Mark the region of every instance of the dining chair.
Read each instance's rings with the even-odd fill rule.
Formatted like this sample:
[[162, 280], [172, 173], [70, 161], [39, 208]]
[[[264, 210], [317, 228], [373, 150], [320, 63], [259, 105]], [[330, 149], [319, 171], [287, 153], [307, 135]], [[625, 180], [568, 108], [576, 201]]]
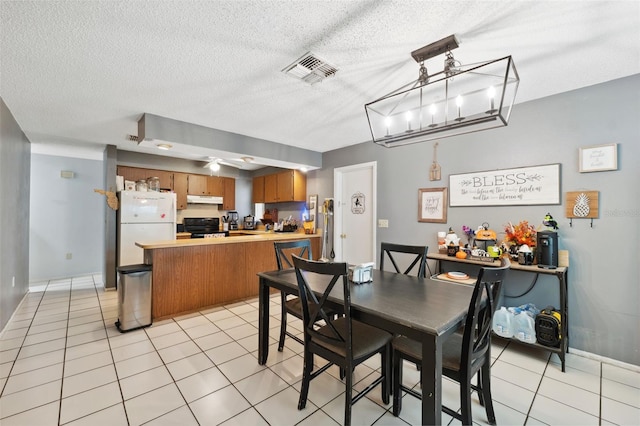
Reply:
[[[504, 277], [510, 265], [509, 259], [503, 259], [499, 268], [481, 268], [474, 287], [463, 330], [453, 334], [444, 342], [442, 354], [442, 375], [458, 382], [460, 386], [460, 398], [461, 410], [460, 414], [446, 406], [441, 406], [444, 412], [468, 425], [472, 425], [471, 400], [471, 389], [478, 391], [480, 402], [485, 407], [488, 423], [496, 424], [491, 394], [490, 369], [491, 360], [490, 355], [492, 320], [497, 304]], [[422, 363], [420, 343], [400, 335], [393, 340], [393, 413], [396, 417], [401, 413], [402, 391], [421, 399], [421, 393], [402, 385], [402, 359], [415, 363]], [[475, 373], [478, 373], [477, 386], [471, 383]]]
[[[288, 269], [294, 267], [291, 257], [294, 254], [308, 259], [312, 259], [312, 250], [310, 240], [302, 240], [282, 242], [274, 242], [274, 246], [278, 270]], [[302, 339], [287, 330], [287, 315], [290, 314], [301, 320], [303, 319], [301, 303], [299, 298], [289, 296], [283, 291], [281, 291], [281, 317], [280, 334], [278, 346], [278, 351], [282, 352], [287, 335], [301, 344], [304, 343]]]
[[[426, 258], [428, 250], [428, 246], [405, 245], [383, 242], [381, 243], [380, 262], [380, 270], [384, 270], [385, 258], [389, 258], [394, 268], [395, 272], [407, 275], [413, 274], [416, 266], [415, 273], [418, 277], [424, 278], [426, 275], [426, 270], [428, 269], [431, 276], [431, 271]], [[398, 255], [399, 253], [408, 255], [409, 259], [413, 259], [409, 266], [402, 273], [397, 261], [400, 261], [402, 255]], [[410, 256], [415, 254], [415, 257]]]
[[[306, 406], [310, 382], [333, 365], [338, 366], [345, 377], [345, 400], [344, 425], [351, 425], [351, 406], [380, 383], [381, 384], [382, 400], [386, 405], [390, 398], [390, 361], [392, 334], [351, 318], [350, 283], [348, 279], [348, 263], [329, 263], [303, 259], [294, 255], [293, 258], [299, 291], [299, 297], [302, 302], [304, 333], [304, 348], [303, 377], [298, 406], [299, 411]], [[353, 395], [353, 372], [355, 367], [376, 354], [381, 354], [381, 371], [379, 376], [363, 390]], [[336, 288], [334, 295], [342, 294], [342, 317], [330, 316], [326, 308], [332, 305], [329, 301], [330, 293]], [[314, 371], [314, 354], [323, 358], [329, 362]]]

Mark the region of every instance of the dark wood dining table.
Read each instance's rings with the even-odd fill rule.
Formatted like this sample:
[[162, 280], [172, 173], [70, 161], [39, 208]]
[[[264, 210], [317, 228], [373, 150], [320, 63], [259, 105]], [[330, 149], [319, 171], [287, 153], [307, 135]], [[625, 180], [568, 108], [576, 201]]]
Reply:
[[[352, 284], [351, 291], [352, 318], [389, 331], [396, 334], [404, 335], [422, 343], [421, 381], [422, 385], [422, 425], [441, 425], [442, 391], [442, 347], [445, 339], [463, 324], [472, 294], [473, 286], [374, 270], [372, 283]], [[269, 307], [270, 289], [274, 288], [295, 295], [299, 293], [294, 269], [259, 273], [259, 342], [258, 361], [262, 366], [267, 362], [269, 346]], [[341, 305], [343, 289], [336, 287], [330, 296], [329, 300]], [[307, 276], [312, 289], [316, 288], [320, 291], [322, 285], [321, 276]]]

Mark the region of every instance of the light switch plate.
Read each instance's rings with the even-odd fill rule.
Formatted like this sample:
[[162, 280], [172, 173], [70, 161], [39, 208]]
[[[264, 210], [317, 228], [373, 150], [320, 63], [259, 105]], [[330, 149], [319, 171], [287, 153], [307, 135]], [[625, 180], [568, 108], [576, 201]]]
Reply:
[[389, 227], [389, 223], [387, 219], [379, 219], [378, 222], [378, 227], [381, 228], [387, 228]]

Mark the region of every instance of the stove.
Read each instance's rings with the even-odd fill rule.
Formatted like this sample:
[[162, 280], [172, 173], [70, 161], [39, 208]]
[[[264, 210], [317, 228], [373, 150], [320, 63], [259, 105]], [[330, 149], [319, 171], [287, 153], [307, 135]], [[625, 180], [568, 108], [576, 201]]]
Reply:
[[191, 233], [191, 238], [219, 237], [225, 236], [229, 235], [228, 231], [220, 231], [220, 218], [184, 218], [183, 221], [184, 231]]

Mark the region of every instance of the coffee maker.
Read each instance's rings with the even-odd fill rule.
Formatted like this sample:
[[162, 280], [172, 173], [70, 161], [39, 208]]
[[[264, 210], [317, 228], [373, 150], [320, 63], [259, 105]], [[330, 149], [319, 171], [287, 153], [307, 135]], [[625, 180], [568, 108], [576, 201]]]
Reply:
[[537, 248], [538, 266], [542, 268], [555, 269], [558, 265], [558, 236], [557, 232], [549, 231], [539, 231], [537, 234]]
[[255, 225], [255, 219], [253, 215], [249, 215], [244, 217], [243, 225], [243, 229], [252, 230], [254, 229]]
[[238, 230], [238, 224], [239, 216], [237, 211], [229, 211], [228, 218], [229, 216], [229, 230]]

